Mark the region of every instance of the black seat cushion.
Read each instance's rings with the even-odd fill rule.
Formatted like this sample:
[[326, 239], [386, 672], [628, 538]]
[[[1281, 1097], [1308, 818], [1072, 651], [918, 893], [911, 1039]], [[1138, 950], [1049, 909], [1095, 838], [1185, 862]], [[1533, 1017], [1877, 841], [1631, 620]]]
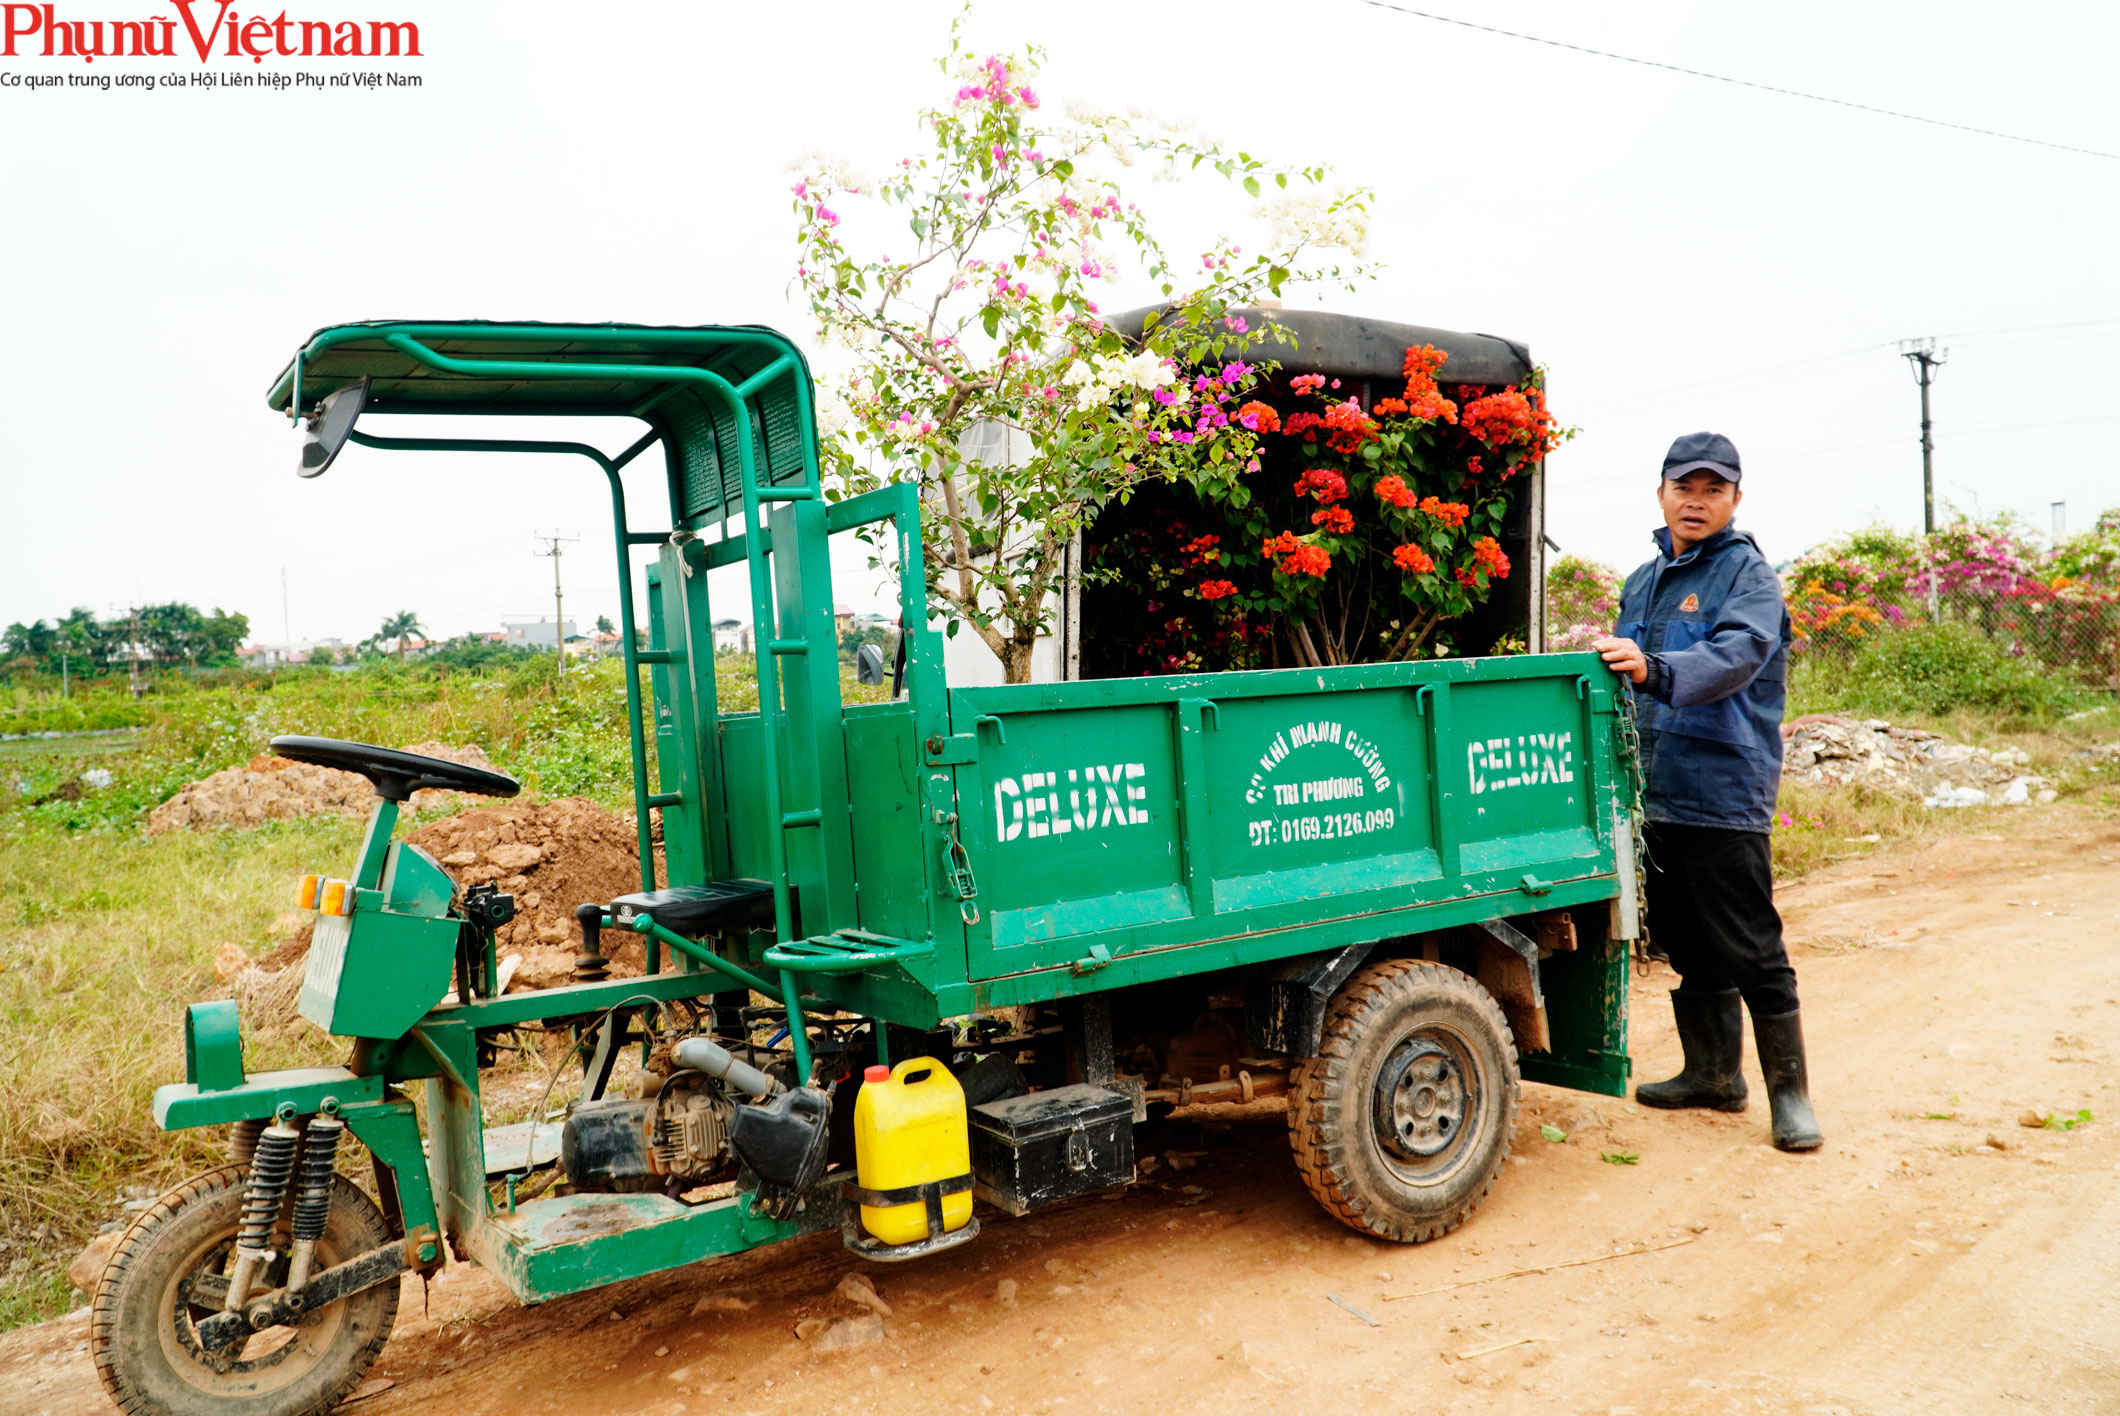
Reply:
[[[771, 930], [775, 923], [772, 885], [759, 880], [729, 880], [702, 886], [681, 886], [615, 897], [608, 907], [613, 918], [620, 926], [628, 925], [636, 914], [647, 913], [661, 926], [679, 935], [698, 936], [733, 930]], [[792, 910], [795, 891], [790, 892]]]

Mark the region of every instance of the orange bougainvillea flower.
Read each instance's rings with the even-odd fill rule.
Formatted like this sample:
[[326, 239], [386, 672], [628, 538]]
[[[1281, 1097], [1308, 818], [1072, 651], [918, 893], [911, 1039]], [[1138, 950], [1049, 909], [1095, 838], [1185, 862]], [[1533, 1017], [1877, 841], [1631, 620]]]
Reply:
[[1210, 534], [1198, 537], [1184, 544], [1180, 549], [1181, 554], [1189, 559], [1201, 564], [1212, 563], [1219, 559], [1219, 536]]
[[1201, 583], [1197, 590], [1198, 597], [1203, 600], [1213, 600], [1237, 594], [1238, 588], [1233, 582], [1223, 579], [1211, 579]]
[[1511, 563], [1493, 536], [1477, 538], [1472, 547], [1474, 561], [1494, 580], [1506, 579], [1511, 569]]
[[1301, 544], [1292, 531], [1284, 531], [1269, 539], [1262, 545], [1262, 555], [1270, 558], [1287, 555], [1295, 551]]
[[1374, 490], [1379, 499], [1389, 505], [1402, 508], [1416, 505], [1417, 497], [1400, 476], [1394, 474], [1379, 478]]
[[1534, 422], [1530, 401], [1517, 388], [1512, 387], [1467, 403], [1463, 411], [1462, 426], [1474, 437], [1492, 446], [1523, 442]]
[[1424, 420], [1441, 420], [1454, 423], [1458, 420], [1458, 405], [1440, 395], [1434, 375], [1447, 359], [1447, 354], [1430, 345], [1407, 348], [1402, 368], [1407, 381], [1403, 400], [1408, 417]]
[[1393, 551], [1393, 561], [1403, 571], [1413, 574], [1431, 573], [1435, 568], [1434, 559], [1422, 548], [1413, 544], [1402, 544]]
[[1402, 415], [1408, 412], [1408, 405], [1404, 400], [1393, 397], [1378, 399], [1373, 408], [1373, 413], [1378, 417]]
[[1348, 490], [1345, 478], [1342, 474], [1329, 468], [1313, 467], [1306, 470], [1293, 485], [1298, 496], [1314, 496], [1319, 502], [1328, 504], [1345, 498]]
[[1454, 571], [1454, 575], [1458, 583], [1462, 586], [1469, 589], [1478, 589], [1477, 579], [1469, 569], [1459, 568]]
[[1354, 519], [1350, 511], [1344, 506], [1332, 505], [1320, 509], [1312, 514], [1311, 523], [1335, 534], [1347, 534], [1354, 529]]
[[1327, 438], [1328, 445], [1333, 451], [1343, 454], [1351, 454], [1358, 451], [1364, 443], [1375, 440], [1378, 426], [1361, 410], [1358, 399], [1351, 397], [1344, 402], [1331, 404], [1323, 416], [1323, 425], [1331, 430]]
[[1418, 391], [1424, 387], [1430, 390], [1436, 387], [1435, 374], [1448, 359], [1448, 354], [1430, 345], [1406, 348], [1402, 364], [1402, 373], [1409, 383], [1408, 402], [1412, 401]]
[[1452, 527], [1462, 525], [1469, 514], [1470, 507], [1463, 503], [1445, 502], [1433, 496], [1422, 498], [1418, 507], [1420, 511], [1436, 518], [1444, 524]]
[[1282, 426], [1280, 415], [1272, 406], [1256, 400], [1244, 403], [1238, 410], [1238, 421], [1259, 433], [1279, 431]]
[[1330, 554], [1322, 548], [1312, 545], [1300, 544], [1280, 562], [1280, 573], [1291, 575], [1301, 574], [1321, 578], [1329, 570], [1331, 561]]

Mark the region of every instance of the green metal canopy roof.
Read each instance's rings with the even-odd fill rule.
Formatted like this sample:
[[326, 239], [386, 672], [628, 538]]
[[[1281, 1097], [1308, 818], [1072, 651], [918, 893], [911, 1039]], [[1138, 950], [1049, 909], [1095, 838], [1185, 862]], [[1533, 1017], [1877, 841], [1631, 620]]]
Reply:
[[817, 457], [811, 379], [804, 356], [790, 339], [764, 326], [666, 326], [470, 321], [373, 321], [330, 326], [316, 331], [274, 381], [267, 399], [274, 411], [309, 414], [326, 394], [368, 377], [367, 412], [476, 415], [631, 416], [644, 419], [662, 433], [683, 516], [698, 520], [742, 501], [739, 407], [749, 411], [759, 486], [804, 482]]

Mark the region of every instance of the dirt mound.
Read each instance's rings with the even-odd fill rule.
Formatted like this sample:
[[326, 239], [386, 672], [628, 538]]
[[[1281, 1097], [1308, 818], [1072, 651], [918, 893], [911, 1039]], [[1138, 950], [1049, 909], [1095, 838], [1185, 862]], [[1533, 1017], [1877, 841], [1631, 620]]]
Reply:
[[[490, 883], [516, 897], [518, 917], [496, 933], [497, 952], [522, 956], [513, 988], [545, 988], [569, 982], [580, 939], [572, 911], [581, 903], [606, 901], [641, 889], [637, 845], [629, 820], [579, 798], [485, 806], [421, 825], [406, 838], [435, 855], [461, 887]], [[638, 974], [643, 968], [643, 947], [637, 936], [606, 936], [614, 974]]]
[[[606, 811], [583, 799], [510, 801], [427, 822], [404, 837], [438, 859], [460, 888], [489, 882], [516, 897], [518, 916], [496, 933], [496, 946], [511, 993], [570, 983], [580, 938], [572, 910], [580, 903], [605, 901], [640, 889], [637, 849], [629, 819]], [[311, 915], [296, 922], [279, 945], [256, 960], [218, 959], [215, 967], [242, 1009], [246, 1032], [264, 1039], [292, 1026], [315, 920]], [[605, 935], [613, 976], [635, 976], [644, 971], [644, 946], [636, 935]]]
[[[149, 813], [145, 826], [146, 833], [154, 836], [177, 829], [248, 828], [270, 821], [331, 813], [365, 816], [374, 804], [373, 790], [367, 779], [358, 774], [289, 760], [267, 753], [254, 758], [244, 767], [226, 769], [190, 784]], [[409, 746], [404, 750], [490, 771], [495, 770], [483, 750], [475, 746], [455, 746], [432, 741]], [[469, 800], [464, 794], [432, 790], [414, 792], [409, 804], [414, 811]]]
[[2029, 772], [2030, 756], [2018, 748], [1987, 749], [1953, 741], [1931, 731], [1834, 714], [1815, 714], [1794, 719], [1784, 725], [1784, 779], [1820, 786], [1862, 785], [1893, 796], [1924, 800], [1930, 806], [2045, 803], [2056, 796], [2047, 779]]

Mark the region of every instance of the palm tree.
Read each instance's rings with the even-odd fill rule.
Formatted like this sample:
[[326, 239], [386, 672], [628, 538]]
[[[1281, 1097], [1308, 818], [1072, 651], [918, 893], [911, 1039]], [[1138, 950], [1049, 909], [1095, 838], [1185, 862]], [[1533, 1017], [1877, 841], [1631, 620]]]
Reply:
[[394, 638], [396, 642], [396, 656], [401, 665], [404, 659], [406, 638], [414, 634], [425, 634], [425, 629], [414, 612], [407, 610], [401, 610], [385, 620], [378, 632], [378, 639]]

